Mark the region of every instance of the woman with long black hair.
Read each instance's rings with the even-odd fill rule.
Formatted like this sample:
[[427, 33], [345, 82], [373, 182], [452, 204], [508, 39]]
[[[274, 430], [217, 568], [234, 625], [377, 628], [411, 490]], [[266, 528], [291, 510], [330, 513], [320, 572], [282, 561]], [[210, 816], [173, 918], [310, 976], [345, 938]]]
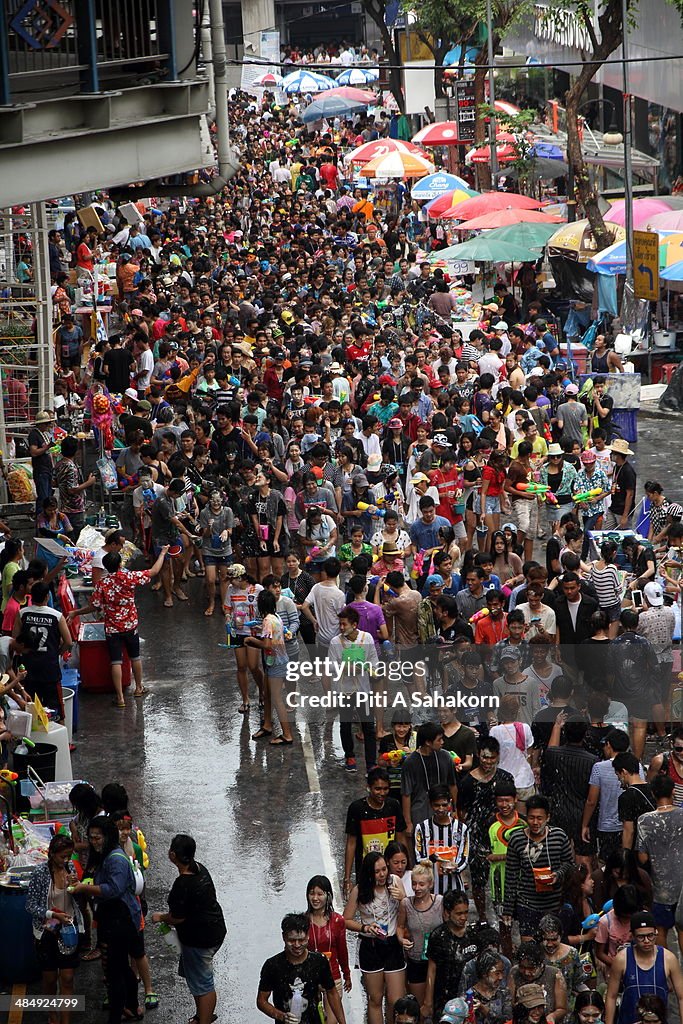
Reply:
[[[352, 890], [344, 912], [347, 930], [360, 932], [359, 963], [368, 997], [368, 1024], [381, 1024], [385, 1019], [383, 1004], [386, 998], [386, 1019], [392, 1020], [394, 1002], [406, 994], [405, 983], [405, 958], [396, 932], [400, 901], [405, 895], [402, 885], [389, 871], [385, 857], [377, 852], [371, 852], [364, 857], [358, 877], [358, 883]], [[361, 922], [355, 918], [358, 912]]]
[[[70, 997], [74, 990], [74, 971], [79, 961], [78, 942], [84, 931], [83, 917], [71, 890], [77, 878], [71, 859], [74, 849], [73, 839], [65, 834], [57, 834], [50, 842], [47, 862], [37, 867], [32, 874], [26, 899], [26, 910], [31, 916], [38, 960], [41, 965], [43, 994], [50, 996]], [[72, 1016], [68, 1010], [49, 1015], [49, 1024], [68, 1024]]]
[[[334, 911], [332, 888], [328, 877], [321, 875], [316, 875], [309, 880], [306, 891], [307, 905], [306, 915], [309, 921], [308, 944], [309, 950], [321, 953], [329, 960], [333, 978], [341, 999], [342, 990], [349, 992], [352, 987], [344, 918]], [[336, 1024], [336, 1020], [325, 996], [325, 1012], [327, 1024]]]
[[119, 833], [115, 821], [100, 815], [90, 823], [88, 834], [91, 850], [87, 869], [93, 876], [93, 883], [77, 883], [69, 887], [71, 895], [82, 893], [94, 899], [98, 933], [98, 944], [101, 950], [108, 998], [108, 1024], [120, 1024], [121, 1020], [141, 1020], [145, 1012], [138, 1004], [138, 982], [130, 966], [130, 958], [138, 959], [144, 956], [143, 924], [140, 902], [136, 892], [136, 879], [131, 862], [120, 846]]

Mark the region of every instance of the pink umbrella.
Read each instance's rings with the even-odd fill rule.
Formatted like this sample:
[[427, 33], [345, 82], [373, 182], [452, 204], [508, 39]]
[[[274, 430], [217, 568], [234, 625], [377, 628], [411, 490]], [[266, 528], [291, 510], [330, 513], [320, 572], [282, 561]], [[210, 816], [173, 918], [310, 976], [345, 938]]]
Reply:
[[669, 230], [683, 232], [683, 209], [671, 209], [664, 212], [659, 213], [648, 219], [645, 227], [657, 230]]
[[331, 89], [318, 94], [319, 97], [331, 97], [337, 96], [350, 102], [355, 103], [362, 103], [370, 105], [377, 102], [377, 98], [376, 94], [370, 91], [348, 86], [343, 86]]
[[458, 217], [453, 219], [467, 220], [497, 210], [502, 210], [510, 208], [537, 209], [541, 206], [540, 202], [529, 197], [515, 193], [487, 192], [460, 203], [453, 209], [458, 211]]
[[[505, 209], [495, 210], [454, 226], [456, 231], [461, 231], [494, 229], [522, 223], [560, 223], [565, 219], [555, 214], [547, 214], [541, 211], [510, 207]], [[458, 206], [443, 215], [445, 219], [459, 219]]]
[[425, 146], [447, 146], [459, 144], [459, 127], [457, 122], [453, 121], [444, 121], [430, 124], [419, 130], [413, 137], [413, 142]]
[[[644, 197], [633, 200], [633, 227], [637, 229], [642, 225], [649, 223], [653, 217], [660, 213], [670, 212], [670, 205], [658, 197]], [[610, 222], [625, 227], [625, 201], [621, 199], [613, 203], [607, 215]]]
[[506, 101], [499, 100], [495, 100], [494, 105], [495, 111], [511, 117], [520, 114], [520, 108], [514, 104]]

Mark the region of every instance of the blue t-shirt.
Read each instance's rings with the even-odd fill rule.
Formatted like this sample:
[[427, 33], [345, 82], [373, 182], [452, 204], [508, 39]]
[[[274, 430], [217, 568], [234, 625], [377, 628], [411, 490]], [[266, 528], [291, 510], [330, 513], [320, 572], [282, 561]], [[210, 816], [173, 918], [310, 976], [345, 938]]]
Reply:
[[429, 524], [425, 524], [421, 519], [416, 520], [410, 527], [409, 533], [411, 541], [419, 551], [436, 547], [439, 543], [438, 533], [440, 528], [448, 528], [452, 525], [445, 517], [436, 515], [433, 522]]

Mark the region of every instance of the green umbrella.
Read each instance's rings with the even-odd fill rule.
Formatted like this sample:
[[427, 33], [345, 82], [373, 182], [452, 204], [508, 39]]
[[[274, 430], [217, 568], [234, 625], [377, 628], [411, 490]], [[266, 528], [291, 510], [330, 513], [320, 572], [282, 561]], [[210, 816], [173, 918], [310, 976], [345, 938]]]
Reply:
[[436, 262], [440, 260], [467, 260], [477, 262], [536, 262], [540, 256], [521, 245], [491, 239], [492, 232], [482, 234], [465, 242], [432, 253], [429, 258], [429, 262]]
[[486, 236], [489, 241], [511, 243], [531, 249], [539, 250], [544, 248], [548, 240], [556, 230], [556, 225], [550, 224], [521, 222], [521, 223], [507, 226], [488, 231]]

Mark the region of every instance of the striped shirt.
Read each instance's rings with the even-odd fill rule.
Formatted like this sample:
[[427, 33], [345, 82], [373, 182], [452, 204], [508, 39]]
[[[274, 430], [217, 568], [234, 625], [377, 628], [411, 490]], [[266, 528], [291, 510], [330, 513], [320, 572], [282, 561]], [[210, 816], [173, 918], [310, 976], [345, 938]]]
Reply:
[[[435, 879], [434, 890], [438, 895], [443, 895], [450, 890], [463, 891], [465, 887], [460, 874], [468, 864], [469, 854], [469, 830], [465, 824], [456, 819], [449, 819], [448, 823], [440, 825], [431, 817], [415, 826], [414, 837], [416, 860], [429, 859], [435, 865]], [[438, 863], [445, 861], [456, 869], [448, 873], [439, 871]]]
[[[549, 827], [543, 840], [533, 843], [527, 835], [527, 829], [511, 834], [507, 852], [503, 915], [514, 916], [522, 907], [543, 913], [556, 912], [562, 902], [561, 881], [573, 865], [572, 850], [566, 833], [559, 828]], [[557, 883], [553, 884], [546, 876], [551, 873], [557, 874]]]
[[607, 564], [601, 570], [593, 566], [591, 570], [590, 579], [595, 589], [600, 608], [605, 609], [621, 603], [621, 595], [622, 589], [618, 568], [613, 564]]

